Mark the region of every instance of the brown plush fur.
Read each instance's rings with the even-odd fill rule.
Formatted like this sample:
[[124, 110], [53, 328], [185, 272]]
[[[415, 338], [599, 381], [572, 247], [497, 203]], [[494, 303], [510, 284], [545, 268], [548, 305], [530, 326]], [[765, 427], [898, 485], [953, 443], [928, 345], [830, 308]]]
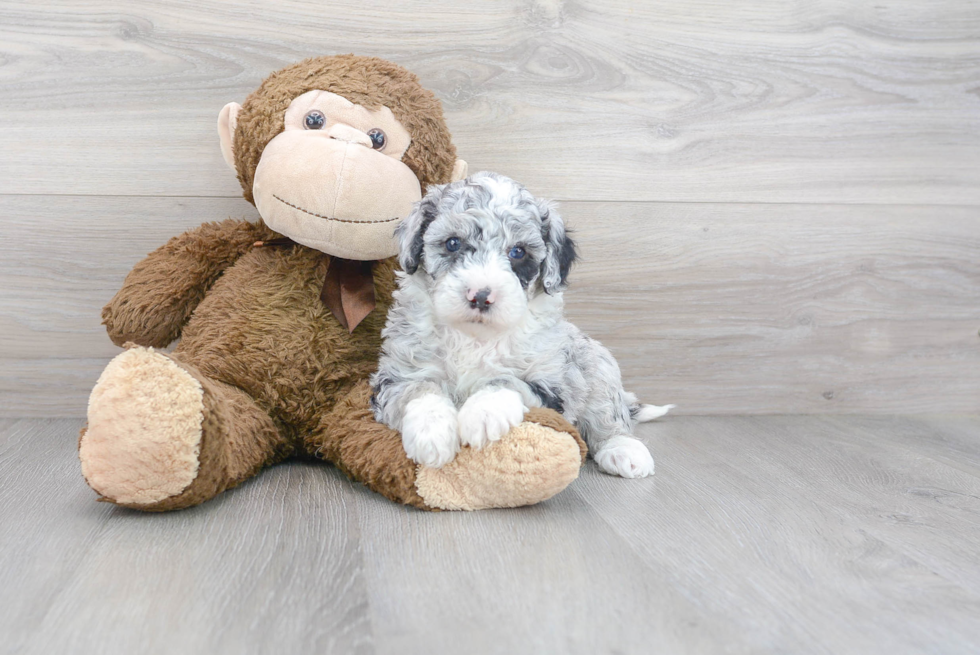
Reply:
[[[301, 245], [253, 247], [253, 243], [280, 237], [262, 224], [229, 220], [202, 226], [173, 239], [135, 266], [103, 313], [103, 320], [114, 343], [161, 347], [182, 338], [170, 358], [197, 380], [204, 392], [199, 474], [181, 493], [158, 502], [131, 506], [144, 510], [170, 510], [198, 504], [256, 474], [263, 467], [292, 455], [323, 457], [370, 488], [398, 502], [431, 510], [416, 489], [417, 466], [404, 455], [400, 435], [375, 421], [370, 411], [367, 379], [376, 367], [384, 322], [395, 283], [395, 259], [374, 264], [377, 307], [349, 334], [323, 305], [319, 296], [332, 257]], [[438, 100], [419, 85], [415, 76], [387, 61], [349, 56], [311, 59], [271, 75], [246, 101], [237, 124], [235, 152], [239, 176], [247, 200], [263, 147], [283, 129], [283, 113], [293, 98], [312, 89], [326, 89], [369, 107], [386, 105], [410, 132], [414, 141], [402, 160], [417, 174], [422, 186], [450, 181], [455, 155]], [[533, 420], [570, 435], [569, 447], [585, 449], [573, 427], [551, 410], [535, 410]], [[562, 472], [559, 488], [575, 477]]]
[[261, 224], [229, 219], [222, 222], [208, 223], [173, 238], [137, 264], [128, 275], [121, 290], [102, 310], [102, 322], [107, 328], [110, 339], [119, 347], [128, 342], [163, 348], [180, 336], [181, 329], [216, 279], [245, 253], [251, 250], [254, 242], [279, 236]]

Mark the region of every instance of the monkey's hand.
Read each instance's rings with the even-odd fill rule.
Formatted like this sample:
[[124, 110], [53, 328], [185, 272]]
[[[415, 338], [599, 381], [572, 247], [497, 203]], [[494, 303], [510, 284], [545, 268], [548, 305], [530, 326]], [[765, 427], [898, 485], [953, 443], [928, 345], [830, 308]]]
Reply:
[[140, 261], [128, 274], [121, 289], [102, 310], [102, 319], [111, 340], [118, 346], [131, 341], [142, 346], [165, 347], [179, 337], [184, 324], [216, 279], [257, 241], [271, 239], [278, 236], [264, 225], [229, 219], [221, 222], [208, 223], [175, 237]]

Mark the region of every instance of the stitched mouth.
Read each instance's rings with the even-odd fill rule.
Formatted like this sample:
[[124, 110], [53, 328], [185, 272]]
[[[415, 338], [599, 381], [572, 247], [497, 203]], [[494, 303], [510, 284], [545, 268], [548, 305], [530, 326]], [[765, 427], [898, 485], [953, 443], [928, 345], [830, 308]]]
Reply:
[[330, 221], [354, 224], [373, 224], [388, 223], [402, 220], [402, 216], [388, 219], [374, 220], [367, 220], [363, 221], [335, 218], [315, 213], [291, 203], [272, 193], [274, 198], [283, 204], [314, 217]]

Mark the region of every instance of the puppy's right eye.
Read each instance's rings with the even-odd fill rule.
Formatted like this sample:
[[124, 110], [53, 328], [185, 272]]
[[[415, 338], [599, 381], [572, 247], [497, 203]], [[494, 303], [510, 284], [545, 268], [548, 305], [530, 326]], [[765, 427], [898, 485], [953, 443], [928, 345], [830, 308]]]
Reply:
[[450, 252], [454, 252], [458, 251], [461, 245], [461, 240], [457, 237], [451, 237], [446, 241], [445, 245], [446, 249]]

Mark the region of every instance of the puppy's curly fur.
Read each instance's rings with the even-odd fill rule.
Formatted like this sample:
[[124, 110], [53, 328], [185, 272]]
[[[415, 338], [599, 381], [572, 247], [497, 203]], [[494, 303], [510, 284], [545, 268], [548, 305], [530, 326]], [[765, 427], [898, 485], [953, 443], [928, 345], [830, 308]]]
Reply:
[[563, 293], [577, 250], [553, 204], [534, 198], [524, 187], [504, 176], [485, 172], [451, 184], [433, 187], [399, 229], [402, 269], [387, 322], [379, 368], [372, 378], [375, 418], [402, 433], [405, 450], [414, 460], [429, 466], [440, 466], [452, 460], [461, 446], [481, 447], [498, 439], [520, 421], [527, 407], [549, 407], [577, 426], [602, 471], [627, 477], [642, 477], [653, 473], [653, 460], [645, 446], [630, 435], [636, 423], [663, 415], [671, 408], [641, 404], [622, 387], [620, 369], [609, 351], [563, 318]]

